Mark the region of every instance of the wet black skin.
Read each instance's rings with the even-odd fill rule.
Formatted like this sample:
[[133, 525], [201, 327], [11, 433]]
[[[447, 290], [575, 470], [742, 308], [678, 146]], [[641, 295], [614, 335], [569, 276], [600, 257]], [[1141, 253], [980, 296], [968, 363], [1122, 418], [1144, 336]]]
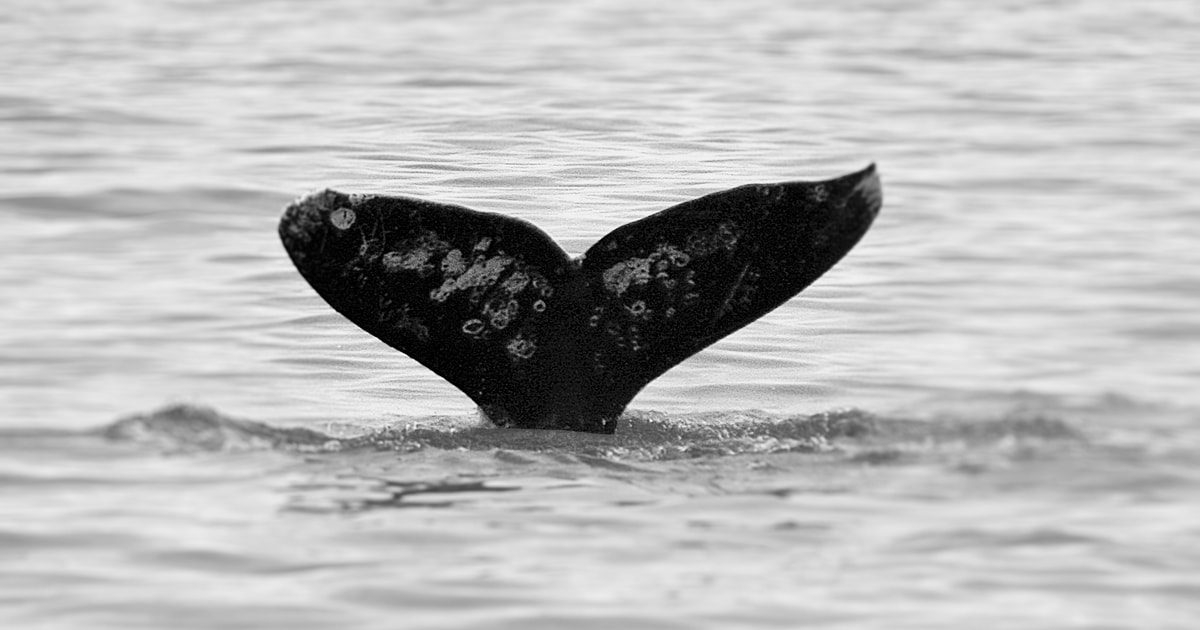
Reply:
[[688, 201], [612, 231], [574, 261], [534, 225], [509, 217], [403, 197], [348, 195], [328, 190], [309, 195], [288, 206], [278, 229], [284, 244], [298, 270], [332, 307], [371, 334], [422, 363], [470, 396], [496, 425], [612, 433], [625, 406], [649, 382], [688, 357], [786, 302], [828, 270], [859, 241], [880, 209], [883, 195], [873, 164], [861, 171], [827, 181], [742, 186]]

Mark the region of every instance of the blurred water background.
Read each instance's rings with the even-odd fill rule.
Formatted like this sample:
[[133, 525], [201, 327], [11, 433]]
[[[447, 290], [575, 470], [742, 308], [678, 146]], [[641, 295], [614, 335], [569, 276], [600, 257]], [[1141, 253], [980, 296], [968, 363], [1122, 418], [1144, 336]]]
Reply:
[[[1190, 0], [945, 2], [932, 0], [602, 2], [102, 0], [9, 0], [0, 14], [0, 556], [0, 626], [7, 628], [964, 628], [1193, 628], [1200, 619], [1200, 177], [1200, 6]], [[884, 211], [858, 248], [802, 296], [667, 373], [636, 398], [615, 437], [489, 429], [463, 394], [334, 314], [291, 268], [274, 232], [287, 201], [313, 188], [412, 195], [530, 219], [575, 254], [615, 227], [681, 201], [743, 183], [828, 178], [877, 161], [885, 187]]]

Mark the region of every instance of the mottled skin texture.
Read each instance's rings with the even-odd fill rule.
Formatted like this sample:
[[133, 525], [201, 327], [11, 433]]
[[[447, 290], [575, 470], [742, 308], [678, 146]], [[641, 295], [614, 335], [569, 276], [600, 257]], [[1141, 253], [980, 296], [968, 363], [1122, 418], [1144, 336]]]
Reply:
[[603, 237], [580, 258], [572, 260], [547, 235], [529, 223], [501, 215], [403, 197], [347, 195], [330, 190], [310, 194], [288, 207], [278, 228], [284, 245], [300, 272], [331, 306], [363, 329], [423, 364], [470, 396], [496, 425], [612, 433], [625, 406], [646, 384], [686, 358], [786, 302], [828, 270], [854, 246], [870, 225], [883, 201], [874, 165], [862, 171], [827, 181], [742, 186], [689, 201], [624, 226]]

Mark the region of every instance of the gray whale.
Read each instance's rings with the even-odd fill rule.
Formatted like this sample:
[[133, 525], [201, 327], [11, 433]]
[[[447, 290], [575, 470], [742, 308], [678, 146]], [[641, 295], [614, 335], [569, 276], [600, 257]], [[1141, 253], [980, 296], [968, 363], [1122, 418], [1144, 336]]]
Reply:
[[858, 172], [824, 181], [746, 185], [690, 200], [614, 230], [574, 260], [537, 227], [519, 219], [406, 197], [344, 194], [330, 189], [312, 193], [288, 205], [278, 228], [283, 244], [299, 272], [334, 309], [371, 334], [423, 364], [467, 394], [499, 426], [612, 433], [626, 404], [648, 383], [693, 354], [755, 320], [792, 298], [840, 260], [864, 235], [882, 205], [881, 184], [873, 164]]

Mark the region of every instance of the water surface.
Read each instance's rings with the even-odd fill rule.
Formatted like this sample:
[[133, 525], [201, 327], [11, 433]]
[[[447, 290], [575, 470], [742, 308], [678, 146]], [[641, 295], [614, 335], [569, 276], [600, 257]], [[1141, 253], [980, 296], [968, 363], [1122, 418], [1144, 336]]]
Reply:
[[[1200, 616], [1200, 468], [1200, 247], [1196, 204], [1200, 82], [1194, 75], [1200, 15], [1190, 2], [1161, 0], [1126, 6], [1026, 0], [973, 5], [911, 1], [683, 3], [549, 2], [274, 3], [17, 1], [0, 24], [0, 253], [0, 625], [23, 628], [238, 627], [798, 627], [1190, 628]], [[484, 426], [466, 396], [334, 314], [292, 269], [274, 233], [282, 206], [315, 187], [424, 197], [530, 219], [575, 254], [614, 228], [680, 201], [744, 183], [827, 178], [878, 162], [886, 196], [877, 224], [849, 257], [795, 300], [674, 369], [642, 391], [615, 437], [497, 431]]]

